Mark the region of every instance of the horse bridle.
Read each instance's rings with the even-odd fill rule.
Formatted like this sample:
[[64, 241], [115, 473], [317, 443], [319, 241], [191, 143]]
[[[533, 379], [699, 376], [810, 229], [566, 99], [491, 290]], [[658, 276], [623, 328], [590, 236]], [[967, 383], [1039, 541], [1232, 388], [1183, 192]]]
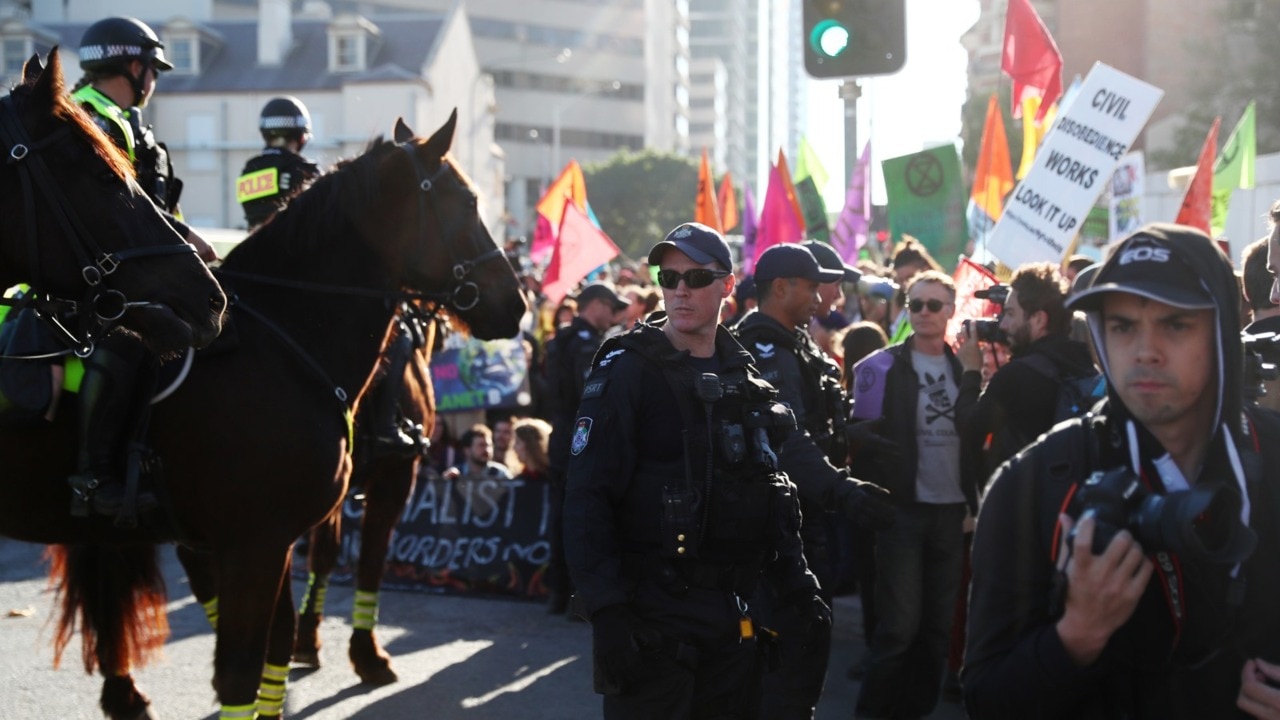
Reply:
[[[129, 307], [150, 304], [143, 302], [130, 302], [122, 292], [105, 286], [104, 280], [116, 271], [122, 262], [142, 257], [190, 252], [195, 253], [195, 248], [185, 242], [168, 245], [138, 247], [106, 252], [100, 248], [58, 184], [41, 155], [41, 151], [61, 141], [72, 132], [69, 126], [63, 124], [38, 142], [31, 140], [21, 121], [19, 111], [10, 95], [0, 98], [0, 138], [6, 157], [6, 164], [16, 166], [22, 187], [26, 232], [30, 292], [20, 299], [0, 298], [0, 304], [18, 307], [31, 306], [36, 312], [78, 356], [85, 357], [92, 352], [97, 334], [122, 317]], [[81, 268], [80, 274], [86, 285], [85, 297], [80, 301], [60, 299], [42, 292], [37, 231], [36, 198], [37, 189], [53, 209], [53, 214]], [[73, 310], [82, 305], [93, 308], [93, 313], [80, 313], [77, 333], [66, 328], [57, 317], [58, 312]]]
[[[502, 250], [495, 244], [494, 248], [469, 259], [459, 259], [453, 248], [449, 247], [452, 264], [453, 284], [448, 293], [448, 303], [457, 311], [466, 311], [475, 307], [480, 301], [480, 287], [467, 277], [477, 268], [484, 263], [504, 256]], [[425, 236], [427, 226], [427, 203], [430, 202], [433, 215], [439, 220], [440, 216], [432, 191], [438, 181], [445, 175], [449, 168], [447, 162], [442, 158], [439, 167], [435, 173], [428, 176], [411, 143], [405, 143], [400, 146], [408, 154], [422, 193], [418, 197], [419, 237]], [[441, 237], [445, 235], [443, 226], [441, 228]]]

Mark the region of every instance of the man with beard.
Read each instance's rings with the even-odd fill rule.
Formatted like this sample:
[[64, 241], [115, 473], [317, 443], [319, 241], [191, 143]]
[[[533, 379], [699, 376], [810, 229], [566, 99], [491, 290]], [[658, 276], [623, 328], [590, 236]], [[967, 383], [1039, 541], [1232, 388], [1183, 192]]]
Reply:
[[971, 322], [962, 331], [957, 356], [964, 368], [956, 410], [957, 423], [963, 442], [983, 451], [983, 481], [998, 466], [1054, 425], [1060, 385], [1069, 378], [1097, 375], [1087, 344], [1070, 339], [1071, 313], [1063, 307], [1066, 297], [1065, 281], [1054, 264], [1034, 263], [1021, 266], [1013, 276], [1000, 322], [1014, 359], [992, 374], [985, 391], [981, 389], [982, 351]]

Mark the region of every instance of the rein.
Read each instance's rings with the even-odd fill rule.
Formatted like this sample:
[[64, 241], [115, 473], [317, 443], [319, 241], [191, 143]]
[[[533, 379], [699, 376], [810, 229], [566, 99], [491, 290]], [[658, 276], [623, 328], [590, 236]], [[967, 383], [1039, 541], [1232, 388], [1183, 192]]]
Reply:
[[[21, 298], [0, 298], [0, 305], [9, 305], [18, 309], [33, 307], [36, 313], [77, 356], [86, 357], [92, 352], [96, 339], [131, 307], [150, 303], [130, 303], [121, 291], [105, 287], [103, 281], [117, 270], [121, 262], [134, 258], [196, 251], [185, 242], [179, 244], [130, 248], [108, 253], [99, 247], [52, 174], [41, 155], [41, 151], [62, 141], [72, 131], [68, 125], [62, 125], [38, 142], [32, 141], [23, 126], [14, 99], [10, 95], [0, 99], [0, 140], [7, 156], [5, 163], [16, 167], [22, 189], [31, 290]], [[36, 205], [37, 189], [54, 210], [53, 215], [74, 254], [86, 287], [82, 301], [60, 299], [38, 291], [43, 282], [40, 273]], [[94, 312], [81, 314], [75, 331], [64, 326], [55, 316], [58, 312], [75, 309], [83, 305]]]

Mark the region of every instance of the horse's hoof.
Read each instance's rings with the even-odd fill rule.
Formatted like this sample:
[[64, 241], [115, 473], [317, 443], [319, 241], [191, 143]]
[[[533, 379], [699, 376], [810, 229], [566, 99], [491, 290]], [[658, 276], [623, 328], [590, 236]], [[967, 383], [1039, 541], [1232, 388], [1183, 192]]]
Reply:
[[292, 663], [296, 665], [317, 669], [321, 667], [320, 657], [318, 651], [311, 649], [295, 649], [292, 655]]
[[388, 665], [369, 669], [356, 668], [356, 672], [360, 677], [363, 683], [375, 686], [382, 686], [391, 684], [398, 681], [398, 675]]

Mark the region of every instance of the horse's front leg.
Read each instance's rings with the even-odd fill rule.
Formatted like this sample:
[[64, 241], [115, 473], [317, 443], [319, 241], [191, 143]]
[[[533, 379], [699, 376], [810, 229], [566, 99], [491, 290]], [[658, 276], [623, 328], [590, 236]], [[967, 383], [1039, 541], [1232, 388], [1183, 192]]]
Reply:
[[293, 660], [300, 665], [316, 668], [321, 667], [320, 652], [321, 643], [318, 630], [323, 619], [326, 597], [330, 575], [336, 565], [340, 549], [340, 526], [342, 509], [340, 505], [325, 520], [310, 530], [307, 559], [309, 572], [307, 585], [299, 614], [296, 619], [297, 625], [296, 637], [293, 641]]
[[391, 666], [391, 657], [379, 645], [375, 633], [381, 581], [385, 568], [390, 537], [412, 489], [418, 461], [387, 457], [370, 466], [366, 486], [366, 501], [361, 530], [361, 545], [357, 568], [357, 583], [353, 613], [353, 630], [349, 646], [349, 657], [355, 670], [365, 683], [383, 685], [396, 682], [399, 678]]
[[280, 718], [283, 713], [290, 658], [292, 652], [297, 619], [293, 606], [290, 559], [286, 565], [272, 620], [266, 654], [266, 659], [258, 694], [257, 707], [258, 717], [263, 720]]
[[187, 575], [189, 586], [194, 597], [201, 605], [212, 628], [216, 631], [218, 622], [218, 607], [217, 584], [212, 555], [180, 545], [176, 548], [176, 554]]
[[220, 720], [250, 720], [255, 717], [260, 682], [263, 676], [269, 635], [280, 597], [289, 555], [289, 546], [271, 547], [257, 546], [217, 551], [215, 565], [220, 588], [235, 589], [220, 596], [215, 652], [213, 685], [221, 705]]
[[149, 698], [138, 689], [127, 669], [111, 668], [102, 663], [100, 670], [104, 678], [100, 701], [100, 706], [104, 714], [111, 720], [157, 720], [158, 716], [153, 713]]

